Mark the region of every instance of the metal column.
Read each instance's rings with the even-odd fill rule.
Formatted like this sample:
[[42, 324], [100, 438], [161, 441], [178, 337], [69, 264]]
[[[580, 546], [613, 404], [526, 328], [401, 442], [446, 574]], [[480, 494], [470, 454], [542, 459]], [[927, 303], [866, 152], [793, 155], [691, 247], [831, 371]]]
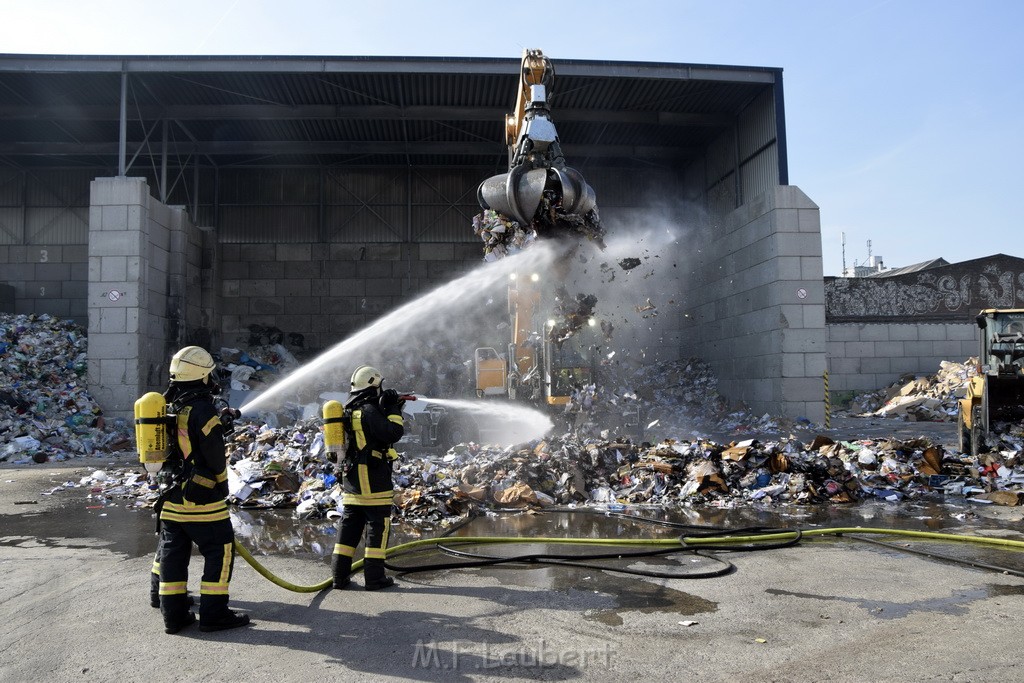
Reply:
[[126, 173], [126, 154], [127, 122], [127, 72], [123, 65], [121, 76], [120, 110], [119, 119], [119, 152], [118, 156], [119, 170], [118, 177], [125, 177]]

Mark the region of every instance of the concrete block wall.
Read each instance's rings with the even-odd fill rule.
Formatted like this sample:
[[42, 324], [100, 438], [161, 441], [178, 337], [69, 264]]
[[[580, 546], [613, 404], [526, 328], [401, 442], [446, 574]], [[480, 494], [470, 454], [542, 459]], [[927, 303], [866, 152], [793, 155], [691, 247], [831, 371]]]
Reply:
[[202, 302], [202, 290], [191, 291], [188, 284], [202, 281], [201, 277], [189, 270], [189, 263], [195, 261], [197, 250], [188, 248], [190, 242], [203, 239], [182, 208], [166, 206], [150, 196], [148, 185], [143, 178], [98, 178], [91, 183], [88, 303], [89, 335], [89, 390], [108, 416], [128, 418], [132, 416], [134, 402], [143, 392], [165, 388], [169, 357], [186, 339], [190, 305], [185, 302], [191, 297]]
[[0, 313], [14, 313], [15, 291], [12, 286], [5, 284], [0, 284]]
[[0, 284], [5, 284], [13, 288], [13, 304], [11, 312], [25, 314], [48, 314], [59, 317], [72, 319], [84, 326], [87, 322], [88, 246], [82, 245], [0, 245]]
[[682, 332], [682, 355], [701, 357], [710, 363], [719, 378], [719, 390], [727, 399], [744, 401], [753, 411], [804, 417], [819, 423], [825, 418], [823, 377], [826, 367], [826, 335], [819, 209], [797, 186], [777, 186], [725, 216], [706, 220], [693, 244], [690, 281], [684, 284], [684, 305], [688, 312]]
[[320, 349], [329, 347], [396, 307], [480, 265], [482, 261], [482, 251], [478, 241], [464, 244], [441, 243], [409, 244], [390, 243], [382, 244], [297, 243], [281, 244], [220, 244], [219, 269], [221, 327], [219, 338], [225, 346], [244, 344], [248, 339], [250, 325], [275, 326], [287, 336], [295, 333], [303, 335], [305, 348]]
[[849, 323], [827, 325], [830, 391], [860, 393], [886, 387], [905, 374], [931, 375], [938, 371], [940, 362], [946, 360], [961, 363], [978, 353], [978, 329], [974, 323]]

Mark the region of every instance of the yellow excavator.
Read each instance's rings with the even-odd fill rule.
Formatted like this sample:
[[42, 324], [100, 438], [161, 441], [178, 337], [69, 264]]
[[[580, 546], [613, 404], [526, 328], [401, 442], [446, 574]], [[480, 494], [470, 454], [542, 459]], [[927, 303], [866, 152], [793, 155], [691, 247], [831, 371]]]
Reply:
[[[554, 407], [564, 407], [579, 388], [593, 383], [594, 367], [591, 357], [594, 320], [576, 321], [575, 334], [559, 335], [555, 329], [560, 323], [550, 319], [559, 285], [557, 272], [546, 274], [513, 274], [508, 289], [508, 308], [511, 337], [505, 354], [492, 347], [476, 348], [474, 358], [475, 389], [478, 397], [500, 397]], [[508, 147], [508, 171], [485, 179], [478, 188], [477, 201], [483, 210], [492, 210], [528, 229], [542, 223], [541, 208], [546, 200], [563, 214], [579, 216], [596, 215], [596, 196], [579, 171], [567, 166], [552, 118], [549, 100], [554, 80], [554, 68], [551, 60], [536, 48], [523, 51], [514, 111], [505, 116], [505, 142]], [[479, 432], [468, 420], [459, 420], [439, 406], [432, 406], [422, 441], [425, 445], [449, 446], [459, 438], [478, 436]]]
[[1024, 417], [1024, 309], [985, 309], [980, 312], [976, 319], [980, 332], [980, 345], [976, 375], [969, 380], [967, 395], [959, 400], [958, 421], [959, 447], [961, 452], [976, 455], [988, 451], [988, 437], [997, 422], [1020, 422]]
[[[526, 229], [534, 225], [544, 196], [552, 197], [562, 213], [584, 215], [596, 208], [596, 195], [578, 171], [566, 165], [551, 113], [549, 99], [555, 76], [552, 61], [538, 49], [525, 49], [522, 57], [514, 111], [505, 117], [505, 141], [508, 147], [508, 172], [485, 179], [478, 188], [478, 202], [484, 210], [491, 209], [516, 221]], [[492, 347], [476, 348], [474, 362], [477, 396], [499, 396], [555, 406], [568, 404], [573, 389], [592, 382], [592, 367], [582, 335], [578, 334], [561, 341], [552, 340], [555, 323], [543, 314], [554, 307], [553, 297], [558, 288], [557, 273], [545, 274], [513, 274], [508, 289], [508, 307], [511, 337], [505, 357]]]

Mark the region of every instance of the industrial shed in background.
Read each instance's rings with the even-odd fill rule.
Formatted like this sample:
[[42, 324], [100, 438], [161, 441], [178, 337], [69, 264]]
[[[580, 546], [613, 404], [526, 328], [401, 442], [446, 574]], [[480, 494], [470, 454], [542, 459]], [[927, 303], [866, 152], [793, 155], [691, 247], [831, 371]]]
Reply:
[[[70, 316], [89, 326], [89, 386], [105, 410], [126, 416], [139, 393], [161, 385], [168, 356], [181, 343], [235, 344], [256, 324], [300, 335], [309, 348], [326, 348], [384, 313], [481, 262], [481, 245], [470, 229], [480, 180], [507, 169], [503, 116], [514, 106], [518, 59], [327, 57], [124, 57], [5, 55], [0, 57], [0, 282], [0, 302], [15, 312]], [[655, 208], [687, 228], [677, 255], [686, 265], [679, 288], [680, 310], [659, 357], [699, 356], [713, 364], [724, 395], [763, 410], [822, 420], [825, 324], [818, 208], [788, 179], [781, 68], [564, 60], [552, 55], [557, 73], [550, 101], [566, 157], [594, 186], [608, 233]]]

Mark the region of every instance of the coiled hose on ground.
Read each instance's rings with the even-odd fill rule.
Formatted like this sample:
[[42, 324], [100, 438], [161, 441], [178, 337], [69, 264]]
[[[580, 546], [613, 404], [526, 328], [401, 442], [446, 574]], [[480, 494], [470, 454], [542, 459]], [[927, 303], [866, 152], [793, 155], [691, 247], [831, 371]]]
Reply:
[[[691, 533], [669, 538], [598, 538], [451, 536], [461, 525], [436, 538], [411, 541], [386, 549], [386, 568], [403, 573], [492, 566], [507, 564], [582, 566], [635, 575], [674, 579], [712, 578], [730, 573], [736, 568], [732, 563], [715, 556], [714, 552], [744, 552], [766, 550], [795, 546], [805, 539], [829, 536], [847, 536], [860, 541], [870, 541], [859, 536], [891, 536], [906, 539], [973, 544], [1015, 550], [1024, 550], [1024, 541], [959, 534], [892, 529], [852, 527], [801, 529], [777, 529], [761, 527], [726, 529], [681, 524], [631, 515], [599, 512], [633, 521], [686, 530]], [[688, 553], [700, 556], [721, 564], [717, 569], [697, 572], [668, 572], [595, 564], [603, 560], [622, 560], [671, 555], [677, 553]], [[514, 544], [540, 544], [621, 548], [621, 551], [578, 554], [556, 553], [530, 553], [506, 556], [492, 555], [459, 549], [464, 546], [509, 545]], [[293, 592], [312, 593], [331, 588], [332, 578], [313, 585], [301, 585], [285, 580], [265, 567], [236, 539], [234, 549], [260, 574], [276, 585]], [[892, 549], [925, 555], [932, 558], [1020, 576], [1024, 573], [1013, 569], [887, 544], [882, 544]], [[461, 559], [452, 562], [423, 564], [395, 564], [394, 559], [425, 550], [437, 550]], [[353, 563], [353, 573], [362, 568], [362, 559]], [[645, 547], [645, 550], [631, 551], [627, 549]]]

